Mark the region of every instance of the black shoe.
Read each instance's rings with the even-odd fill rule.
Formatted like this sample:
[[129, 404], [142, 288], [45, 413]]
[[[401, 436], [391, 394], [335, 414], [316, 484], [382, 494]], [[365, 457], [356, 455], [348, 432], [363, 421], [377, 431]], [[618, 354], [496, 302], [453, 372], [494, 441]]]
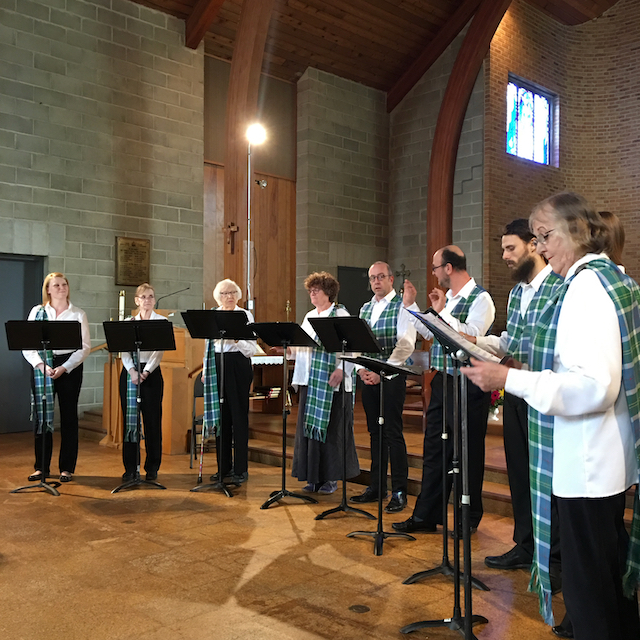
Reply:
[[241, 474], [233, 474], [232, 478], [232, 482], [237, 485], [239, 485], [245, 483], [248, 479], [248, 472], [244, 472]]
[[125, 472], [122, 476], [122, 480], [126, 482], [134, 480], [136, 476], [136, 472]]
[[31, 482], [38, 482], [45, 479], [41, 471], [39, 471], [39, 470], [28, 476], [28, 481]]
[[[211, 481], [216, 483], [220, 482], [220, 476], [219, 472], [216, 473], [210, 476]], [[226, 479], [231, 480], [232, 476], [232, 472], [228, 472], [223, 475], [223, 479]]]
[[156, 471], [146, 472], [146, 480], [149, 481], [153, 481], [157, 480], [158, 474]]
[[396, 531], [406, 533], [422, 532], [425, 533], [437, 533], [437, 525], [429, 523], [425, 521], [418, 521], [412, 516], [405, 521], [396, 523], [392, 523], [392, 528]]
[[552, 627], [552, 631], [556, 636], [564, 638], [573, 638], [574, 636], [572, 627], [569, 622], [569, 626], [564, 626], [562, 624]]
[[503, 570], [530, 569], [532, 561], [531, 556], [524, 551], [521, 547], [516, 546], [507, 552], [498, 556], [489, 556], [485, 558], [485, 564], [488, 568]]
[[[370, 487], [367, 487], [362, 494], [350, 497], [350, 501], [356, 503], [364, 503], [377, 502], [379, 498], [378, 492], [374, 490]], [[386, 492], [384, 497], [386, 497]]]
[[72, 481], [73, 477], [72, 476], [69, 472], [65, 472], [60, 474], [59, 481], [62, 483], [64, 483]]
[[393, 492], [390, 500], [384, 510], [388, 513], [397, 513], [403, 510], [407, 505], [407, 500], [405, 492], [397, 491], [399, 492]]

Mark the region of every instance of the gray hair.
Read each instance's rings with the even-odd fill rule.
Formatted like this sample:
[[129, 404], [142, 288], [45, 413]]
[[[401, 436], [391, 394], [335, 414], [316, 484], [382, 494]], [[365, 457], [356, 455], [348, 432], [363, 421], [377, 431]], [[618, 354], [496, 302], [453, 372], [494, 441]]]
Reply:
[[222, 305], [222, 301], [220, 296], [222, 289], [228, 287], [234, 287], [237, 293], [237, 297], [236, 302], [242, 298], [242, 291], [235, 281], [229, 279], [223, 279], [217, 283], [213, 291], [213, 296], [215, 300], [218, 305]]

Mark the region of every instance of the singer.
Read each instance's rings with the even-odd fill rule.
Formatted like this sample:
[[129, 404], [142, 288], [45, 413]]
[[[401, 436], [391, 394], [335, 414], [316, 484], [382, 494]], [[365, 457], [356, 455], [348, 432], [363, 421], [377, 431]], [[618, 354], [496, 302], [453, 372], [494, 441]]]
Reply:
[[[136, 402], [136, 386], [140, 384], [141, 410], [144, 427], [146, 458], [145, 462], [146, 480], [152, 481], [156, 480], [161, 462], [162, 448], [162, 433], [161, 429], [162, 415], [163, 381], [160, 364], [163, 355], [162, 351], [144, 352], [140, 352], [142, 373], [139, 378], [134, 353], [122, 353], [123, 368], [120, 378], [120, 395], [124, 421], [123, 461], [125, 472], [121, 478], [125, 481], [134, 480], [138, 472], [138, 452]], [[153, 310], [156, 302], [155, 291], [149, 283], [143, 283], [136, 289], [135, 302], [138, 307], [138, 314], [127, 320], [166, 320]]]

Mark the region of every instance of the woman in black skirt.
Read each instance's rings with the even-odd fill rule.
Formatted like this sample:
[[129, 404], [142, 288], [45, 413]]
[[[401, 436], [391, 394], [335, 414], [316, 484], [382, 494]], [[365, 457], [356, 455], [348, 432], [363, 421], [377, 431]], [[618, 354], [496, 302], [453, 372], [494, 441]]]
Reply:
[[[346, 478], [352, 478], [360, 474], [353, 433], [353, 382], [352, 377], [353, 363], [345, 363], [345, 406], [343, 411], [343, 395], [340, 388], [343, 377], [342, 366], [334, 354], [329, 354], [321, 348], [291, 348], [296, 361], [292, 383], [299, 388], [299, 403], [292, 472], [292, 476], [307, 482], [304, 491], [328, 494], [336, 492], [338, 479], [342, 478], [342, 459], [344, 446], [344, 418], [346, 414]], [[315, 318], [343, 316], [349, 316], [348, 310], [334, 304], [340, 287], [338, 281], [328, 272], [311, 273], [304, 282], [314, 309], [307, 313], [301, 326], [313, 339], [318, 339], [309, 320]]]

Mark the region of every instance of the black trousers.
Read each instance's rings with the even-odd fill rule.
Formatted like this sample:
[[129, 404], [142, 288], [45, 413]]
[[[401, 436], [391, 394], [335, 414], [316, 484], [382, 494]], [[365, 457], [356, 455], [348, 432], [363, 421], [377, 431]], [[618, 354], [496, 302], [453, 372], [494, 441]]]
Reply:
[[632, 599], [625, 598], [622, 593], [622, 578], [626, 561], [629, 537], [623, 523], [625, 498], [624, 493], [605, 498], [556, 498], [559, 516], [560, 540], [563, 565], [563, 594], [568, 616], [572, 621], [575, 640], [639, 640], [640, 632], [637, 595]]
[[[442, 441], [443, 396], [444, 374], [438, 371], [431, 382], [431, 397], [427, 413], [427, 426], [424, 440], [422, 486], [414, 511], [414, 517], [435, 524], [443, 524], [442, 495], [444, 489], [449, 497], [453, 481], [451, 473], [447, 475], [446, 485], [443, 489], [442, 468]], [[482, 494], [485, 454], [485, 440], [490, 402], [490, 394], [483, 391], [471, 382], [467, 380], [467, 402], [469, 458], [470, 508], [470, 526], [477, 527], [483, 515]], [[446, 456], [448, 469], [450, 469], [453, 456], [453, 376], [446, 374], [447, 388], [447, 399], [446, 416], [448, 437], [446, 441]]]
[[[224, 401], [221, 406], [222, 410], [221, 420], [222, 438], [216, 437], [216, 445], [218, 468], [224, 477], [233, 469], [234, 475], [240, 475], [248, 470], [249, 403], [249, 393], [253, 378], [253, 372], [250, 359], [239, 352], [226, 352], [224, 356]], [[221, 369], [220, 354], [216, 352], [216, 366], [219, 377]], [[218, 384], [220, 389], [221, 381], [218, 377]]]
[[384, 414], [382, 460], [383, 486], [379, 487], [380, 452], [379, 445], [380, 384], [376, 385], [364, 385], [362, 391], [362, 402], [366, 414], [368, 430], [370, 434], [372, 463], [371, 468], [370, 487], [376, 492], [380, 491], [384, 494], [387, 490], [387, 467], [389, 460], [391, 465], [391, 472], [392, 492], [407, 492], [408, 467], [406, 443], [403, 434], [402, 412], [406, 393], [405, 376], [400, 375], [390, 380], [385, 380], [383, 384], [384, 392]]
[[[534, 548], [529, 469], [528, 416], [528, 404], [520, 398], [507, 393], [504, 398], [503, 413], [503, 434], [508, 476], [514, 517], [514, 528], [513, 541], [526, 553], [532, 558]], [[552, 504], [551, 537], [551, 563], [560, 564], [560, 547], [557, 505], [554, 498]]]
[[[59, 470], [71, 473], [75, 472], [78, 453], [78, 402], [83, 376], [83, 365], [81, 364], [69, 373], [65, 373], [57, 379], [52, 381], [54, 386], [54, 397], [57, 395], [60, 413], [60, 437]], [[37, 435], [37, 425], [34, 429], [35, 439], [35, 462], [34, 469], [43, 471], [45, 476], [50, 473], [50, 465], [52, 454], [52, 434], [48, 432], [45, 435], [45, 461], [42, 460], [42, 434]], [[62, 366], [68, 360], [69, 354], [59, 356], [55, 356], [53, 360], [53, 367]], [[34, 377], [32, 373], [32, 389], [35, 389]], [[42, 412], [39, 404], [38, 415]], [[47, 384], [52, 383], [49, 378]], [[40, 403], [40, 398], [35, 400]]]
[[[160, 367], [157, 367], [140, 386], [142, 424], [145, 442], [146, 456], [144, 468], [147, 473], [157, 473], [160, 467], [162, 454], [162, 415], [163, 379]], [[136, 473], [139, 461], [139, 443], [131, 442], [123, 442], [123, 462], [126, 473]], [[126, 415], [126, 390], [128, 373], [123, 368], [119, 382], [121, 405], [124, 417]]]

